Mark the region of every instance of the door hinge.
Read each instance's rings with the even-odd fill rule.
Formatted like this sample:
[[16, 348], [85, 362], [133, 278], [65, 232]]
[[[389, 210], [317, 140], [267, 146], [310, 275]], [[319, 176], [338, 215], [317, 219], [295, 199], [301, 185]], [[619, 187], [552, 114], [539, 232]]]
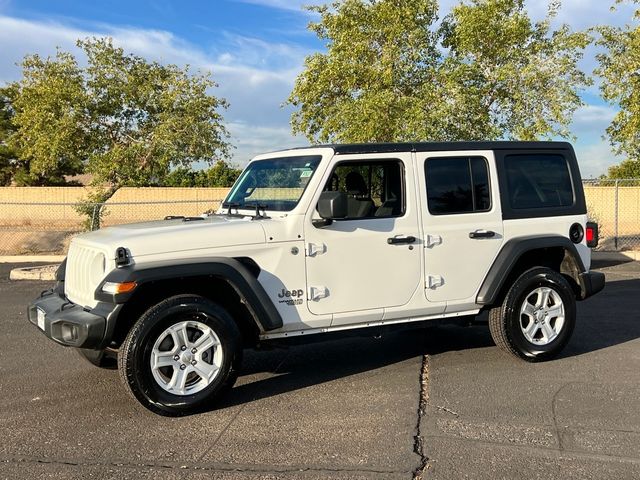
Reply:
[[442, 244], [442, 237], [439, 235], [427, 235], [425, 244], [426, 248], [430, 248], [434, 246]]
[[306, 254], [307, 256], [312, 257], [318, 255], [324, 254], [327, 250], [327, 246], [324, 244], [319, 244], [309, 243], [308, 245], [307, 243]]
[[432, 289], [434, 289], [444, 285], [444, 279], [442, 276], [436, 275], [429, 275], [427, 279], [427, 288]]
[[329, 294], [327, 287], [315, 287], [313, 286], [309, 288], [309, 299], [313, 301], [316, 301], [323, 298], [326, 298]]

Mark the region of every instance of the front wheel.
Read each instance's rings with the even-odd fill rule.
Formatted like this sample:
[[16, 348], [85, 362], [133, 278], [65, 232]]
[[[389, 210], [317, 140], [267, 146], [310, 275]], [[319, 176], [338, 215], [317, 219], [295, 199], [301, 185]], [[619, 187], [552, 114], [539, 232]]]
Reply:
[[208, 299], [194, 295], [179, 295], [170, 298], [152, 307], [144, 313], [129, 333], [122, 345], [118, 359], [119, 371], [129, 393], [148, 409], [161, 415], [178, 416], [194, 413], [206, 408], [234, 383], [240, 366], [242, 349], [239, 328], [225, 309]]
[[557, 356], [569, 341], [575, 325], [576, 315], [575, 295], [568, 281], [560, 274], [548, 268], [536, 267], [525, 272], [520, 276], [509, 290], [501, 306], [493, 308], [489, 313], [489, 325], [491, 334], [496, 344], [505, 351], [519, 358], [532, 362], [547, 360]]

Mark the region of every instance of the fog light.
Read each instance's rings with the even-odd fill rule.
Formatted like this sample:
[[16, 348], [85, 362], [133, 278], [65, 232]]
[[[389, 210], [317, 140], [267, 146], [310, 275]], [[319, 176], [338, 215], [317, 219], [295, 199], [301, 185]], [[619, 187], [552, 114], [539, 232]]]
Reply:
[[79, 337], [79, 333], [78, 328], [76, 325], [65, 323], [61, 324], [61, 336], [64, 341], [70, 343], [75, 343]]

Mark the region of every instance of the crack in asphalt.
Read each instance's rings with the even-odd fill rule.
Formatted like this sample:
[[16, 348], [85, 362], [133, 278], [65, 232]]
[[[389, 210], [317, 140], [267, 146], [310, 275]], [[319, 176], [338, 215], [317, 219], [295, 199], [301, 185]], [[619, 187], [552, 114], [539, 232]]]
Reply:
[[[461, 437], [453, 437], [457, 441], [474, 445], [493, 446], [502, 448], [506, 450], [519, 450], [523, 452], [538, 453], [553, 456], [559, 458], [565, 458], [572, 457], [582, 459], [612, 462], [624, 462], [636, 465], [640, 465], [640, 458], [623, 455], [617, 455], [597, 453], [593, 453], [571, 449], [560, 450], [556, 448], [540, 446], [512, 444], [497, 441], [473, 439]], [[444, 434], [429, 435], [429, 439], [444, 440], [452, 440], [451, 436]]]
[[557, 439], [558, 443], [558, 447], [559, 451], [565, 450], [563, 434], [567, 429], [565, 426], [561, 432], [560, 427], [557, 418], [557, 408], [556, 403], [558, 399], [560, 393], [566, 388], [573, 385], [579, 384], [585, 382], [577, 382], [573, 381], [564, 383], [558, 387], [553, 396], [551, 402], [551, 406], [552, 418]]
[[429, 359], [427, 354], [423, 355], [419, 379], [420, 383], [419, 401], [418, 405], [417, 418], [414, 440], [414, 453], [419, 456], [420, 460], [418, 467], [413, 471], [413, 480], [422, 480], [425, 472], [429, 467], [429, 458], [425, 455], [424, 448], [424, 438], [421, 431], [421, 423], [426, 411], [429, 398], [428, 393], [429, 369]]
[[190, 464], [167, 462], [130, 462], [89, 460], [79, 461], [60, 459], [49, 459], [15, 456], [17, 457], [0, 457], [0, 464], [15, 463], [51, 465], [60, 465], [76, 467], [93, 467], [128, 468], [146, 468], [168, 470], [226, 472], [244, 472], [264, 474], [293, 473], [313, 472], [318, 473], [337, 473], [344, 472], [358, 474], [405, 474], [410, 472], [404, 471], [379, 469], [353, 468], [348, 467], [334, 468], [323, 466], [285, 466], [279, 467], [275, 465], [248, 465], [221, 463], [200, 463]]

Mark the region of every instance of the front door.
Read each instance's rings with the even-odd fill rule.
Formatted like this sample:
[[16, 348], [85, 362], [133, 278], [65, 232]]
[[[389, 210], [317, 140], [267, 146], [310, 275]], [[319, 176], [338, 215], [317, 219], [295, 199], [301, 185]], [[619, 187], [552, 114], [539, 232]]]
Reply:
[[503, 228], [494, 156], [492, 151], [473, 151], [467, 152], [419, 153], [417, 157], [418, 173], [422, 207], [421, 211], [424, 233], [425, 277], [425, 290], [427, 299], [432, 302], [447, 302], [447, 311], [474, 307], [476, 293], [498, 253], [503, 241]]
[[[311, 220], [319, 217], [314, 207], [306, 216], [305, 223], [306, 262], [308, 293], [308, 308], [314, 315], [333, 314], [377, 309], [380, 317], [383, 307], [401, 306], [409, 301], [421, 282], [421, 253], [416, 205], [413, 167], [410, 152], [401, 154], [343, 155], [334, 157], [323, 181], [324, 189], [346, 192], [348, 200], [348, 219], [334, 221], [330, 226], [314, 227]], [[317, 192], [313, 205], [315, 206], [321, 192]], [[369, 319], [377, 318], [374, 313]]]

